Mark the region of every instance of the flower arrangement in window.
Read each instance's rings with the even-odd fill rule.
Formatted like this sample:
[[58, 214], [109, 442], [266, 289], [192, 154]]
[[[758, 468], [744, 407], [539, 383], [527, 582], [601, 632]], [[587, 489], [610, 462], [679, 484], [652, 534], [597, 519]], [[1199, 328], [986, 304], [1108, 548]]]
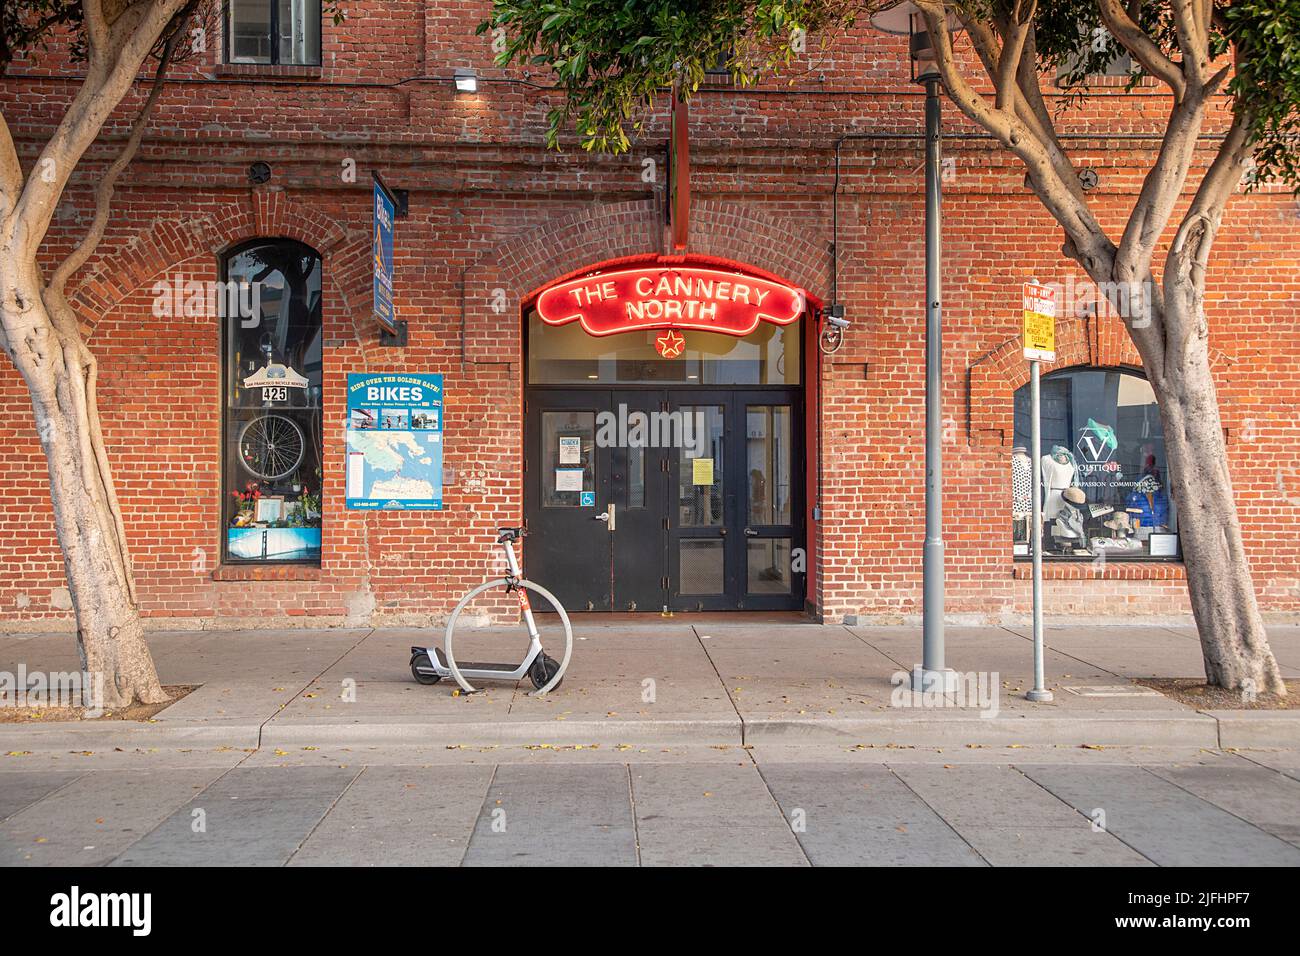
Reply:
[[232, 497], [237, 501], [236, 513], [232, 516], [231, 524], [236, 527], [244, 527], [252, 525], [255, 519], [255, 512], [257, 500], [262, 497], [259, 482], [251, 481], [246, 484], [244, 489], [231, 492]]

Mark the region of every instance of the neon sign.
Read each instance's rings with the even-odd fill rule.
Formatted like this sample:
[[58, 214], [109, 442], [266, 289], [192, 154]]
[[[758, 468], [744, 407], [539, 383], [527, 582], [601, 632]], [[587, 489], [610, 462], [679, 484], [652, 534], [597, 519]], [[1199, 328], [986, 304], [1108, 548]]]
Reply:
[[564, 282], [543, 291], [536, 302], [537, 313], [545, 324], [558, 326], [577, 321], [588, 335], [601, 336], [646, 329], [678, 328], [744, 336], [754, 331], [761, 321], [783, 326], [794, 322], [806, 311], [805, 293], [800, 289], [757, 277], [713, 269], [656, 267], [610, 271]]

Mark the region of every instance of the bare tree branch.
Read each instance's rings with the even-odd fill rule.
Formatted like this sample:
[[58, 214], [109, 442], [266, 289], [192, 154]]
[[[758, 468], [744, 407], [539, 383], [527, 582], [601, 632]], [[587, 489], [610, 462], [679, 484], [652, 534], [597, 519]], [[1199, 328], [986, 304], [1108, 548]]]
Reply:
[[1205, 82], [1209, 65], [1208, 34], [1201, 27], [1196, 9], [1200, 5], [1200, 0], [1171, 0], [1175, 31], [1182, 56], [1182, 65], [1185, 76], [1194, 84], [1200, 85]]
[[95, 139], [108, 117], [132, 86], [144, 60], [165, 26], [185, 4], [187, 0], [143, 0], [124, 11], [111, 26], [107, 52], [112, 58], [112, 65], [101, 79], [88, 75], [40, 155], [17, 204], [17, 215], [21, 218], [26, 240], [38, 245], [43, 240], [71, 173]]
[[966, 115], [991, 133], [1025, 164], [1039, 198], [1064, 229], [1074, 254], [1092, 276], [1102, 275], [1108, 277], [1113, 263], [1115, 247], [1086, 203], [1080, 200], [1063, 179], [1052, 159], [1049, 145], [1035, 136], [1032, 130], [1013, 112], [998, 109], [972, 87], [955, 62], [951, 37], [941, 0], [917, 0], [917, 5], [924, 15], [935, 47], [937, 65], [950, 97]]
[[[1013, 97], [1015, 113], [1044, 145], [1061, 181], [1074, 195], [1080, 204], [1086, 201], [1075, 170], [1058, 137], [1054, 121], [1042, 96], [1038, 78], [1036, 42], [1031, 22], [1023, 43], [1016, 76], [1017, 96]], [[991, 80], [995, 77], [1000, 56], [998, 42], [991, 28], [984, 22], [973, 18], [965, 24], [973, 45]]]
[[1018, 89], [1017, 77], [1024, 47], [1037, 5], [1037, 0], [1016, 0], [1006, 23], [995, 79], [996, 107], [1005, 110], [1015, 99]]
[[101, 241], [107, 226], [116, 183], [137, 152], [154, 107], [163, 89], [165, 76], [182, 33], [178, 29], [169, 36], [159, 60], [147, 99], [140, 109], [133, 123], [129, 136], [116, 158], [104, 172], [95, 191], [95, 210], [92, 222], [81, 242], [73, 250], [55, 269], [48, 286], [62, 292], [69, 278], [86, 263]]
[[23, 173], [21, 164], [9, 126], [2, 113], [0, 113], [0, 221], [6, 220], [14, 209], [23, 189]]
[[1170, 59], [1137, 23], [1117, 0], [1097, 0], [1100, 14], [1108, 29], [1115, 38], [1147, 72], [1161, 79], [1174, 93], [1177, 99], [1184, 95], [1186, 85], [1184, 76], [1179, 66]]
[[1116, 279], [1132, 282], [1144, 281], [1149, 274], [1152, 255], [1181, 195], [1192, 164], [1196, 145], [1204, 124], [1208, 101], [1227, 74], [1225, 67], [1207, 84], [1194, 84], [1184, 98], [1174, 103], [1166, 131], [1155, 161], [1146, 176], [1122, 237], [1116, 259]]

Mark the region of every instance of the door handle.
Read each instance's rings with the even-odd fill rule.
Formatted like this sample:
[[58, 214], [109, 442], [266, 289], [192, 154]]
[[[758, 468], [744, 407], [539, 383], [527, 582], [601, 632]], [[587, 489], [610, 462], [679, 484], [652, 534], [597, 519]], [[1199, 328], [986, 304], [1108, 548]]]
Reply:
[[593, 520], [605, 521], [607, 528], [611, 533], [615, 530], [616, 520], [615, 503], [609, 503], [607, 511], [593, 516]]
[[750, 528], [746, 527], [744, 530], [744, 534], [748, 537], [758, 537], [760, 533]]

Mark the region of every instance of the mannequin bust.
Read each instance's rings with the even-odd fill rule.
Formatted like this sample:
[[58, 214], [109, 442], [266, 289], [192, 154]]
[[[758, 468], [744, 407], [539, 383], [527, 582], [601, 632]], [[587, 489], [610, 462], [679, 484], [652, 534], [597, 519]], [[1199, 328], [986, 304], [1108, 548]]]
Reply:
[[1051, 520], [1057, 517], [1065, 504], [1060, 493], [1074, 485], [1077, 470], [1074, 458], [1070, 451], [1062, 446], [1056, 444], [1049, 455], [1044, 455], [1041, 460], [1042, 478], [1045, 491], [1043, 518]]

